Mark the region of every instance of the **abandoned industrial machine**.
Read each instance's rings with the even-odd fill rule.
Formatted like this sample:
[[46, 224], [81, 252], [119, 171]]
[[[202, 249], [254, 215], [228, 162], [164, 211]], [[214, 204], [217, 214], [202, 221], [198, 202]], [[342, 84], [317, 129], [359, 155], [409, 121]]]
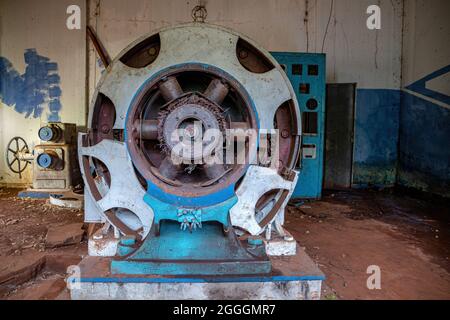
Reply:
[[298, 173], [295, 169], [299, 158], [301, 142], [301, 115], [295, 93], [284, 70], [268, 52], [243, 35], [223, 28], [202, 23], [193, 23], [163, 29], [152, 35], [141, 38], [122, 51], [104, 72], [95, 92], [90, 109], [87, 134], [79, 134], [78, 146], [79, 160], [85, 184], [85, 221], [89, 223], [103, 223], [104, 227], [94, 234], [89, 241], [94, 243], [112, 233], [114, 246], [108, 253], [90, 250], [90, 255], [109, 256], [111, 274], [138, 275], [249, 275], [271, 273], [272, 266], [269, 256], [274, 254], [271, 244], [275, 238], [284, 243], [292, 243], [295, 251], [296, 242], [283, 228], [285, 207], [297, 183]]
[[56, 122], [50, 122], [41, 126], [38, 132], [39, 142], [34, 148], [30, 148], [25, 140], [20, 137], [15, 137], [11, 139], [6, 148], [6, 162], [9, 169], [20, 176], [28, 166], [28, 164], [32, 164], [32, 188], [24, 192], [25, 195], [36, 194], [40, 192], [48, 193], [65, 192], [71, 191], [74, 187], [81, 183], [81, 178], [77, 161], [77, 129], [76, 124]]

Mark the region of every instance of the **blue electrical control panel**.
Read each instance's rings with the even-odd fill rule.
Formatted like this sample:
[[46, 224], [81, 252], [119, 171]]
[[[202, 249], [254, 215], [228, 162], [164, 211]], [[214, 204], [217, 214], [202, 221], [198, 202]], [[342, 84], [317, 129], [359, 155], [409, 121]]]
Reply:
[[308, 53], [270, 52], [284, 69], [295, 91], [302, 115], [302, 149], [301, 156], [298, 166], [300, 173], [297, 185], [293, 194], [293, 198], [314, 199], [318, 199], [322, 197], [324, 148], [325, 124], [325, 101], [326, 79], [326, 54]]

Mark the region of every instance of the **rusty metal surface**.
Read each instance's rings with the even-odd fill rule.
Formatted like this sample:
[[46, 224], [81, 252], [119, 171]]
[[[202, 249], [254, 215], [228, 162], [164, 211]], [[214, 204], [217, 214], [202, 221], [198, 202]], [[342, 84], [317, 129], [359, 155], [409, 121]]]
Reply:
[[[234, 122], [229, 117], [223, 118], [224, 109], [216, 102], [223, 102], [230, 89], [233, 91], [234, 100], [240, 100], [241, 109], [237, 113], [241, 114], [237, 122], [241, 127], [250, 128], [256, 128], [256, 118], [252, 109], [250, 101], [240, 84], [223, 72], [197, 64], [188, 64], [181, 67], [170, 69], [160, 74], [158, 78], [148, 82], [135, 99], [133, 104], [130, 108], [126, 128], [131, 134], [127, 142], [129, 151], [140, 174], [146, 179], [150, 180], [166, 192], [183, 196], [199, 196], [215, 192], [237, 181], [244, 173], [245, 165], [237, 164], [230, 168], [206, 168], [205, 173], [199, 173], [200, 178], [191, 179], [192, 175], [179, 177], [180, 181], [173, 181], [182, 170], [178, 167], [173, 166], [166, 158], [171, 148], [166, 142], [169, 138], [164, 133], [167, 118], [176, 117], [176, 111], [193, 104], [209, 110], [216, 117], [217, 125], [210, 125], [223, 131], [227, 127], [234, 127]], [[152, 109], [150, 102], [158, 102], [153, 99], [158, 93], [158, 89], [165, 103], [159, 107], [161, 111], [157, 114], [158, 126], [158, 145], [163, 147], [165, 157], [158, 148], [154, 148], [154, 144], [135, 142], [144, 136], [135, 123], [148, 123], [154, 119], [139, 119], [147, 112], [145, 108]], [[200, 79], [209, 84], [205, 88], [203, 94], [196, 92], [180, 94], [180, 85], [177, 79], [187, 75], [193, 77], [196, 81]], [[175, 127], [169, 125], [166, 131], [170, 133]], [[214, 101], [208, 99], [206, 95], [210, 96]], [[155, 137], [152, 132], [149, 136]], [[161, 92], [162, 86], [165, 93]]]
[[91, 26], [87, 25], [86, 27], [86, 31], [88, 36], [91, 40], [105, 68], [107, 68], [111, 62], [111, 60], [108, 54], [101, 43], [100, 42], [95, 32], [92, 28]]

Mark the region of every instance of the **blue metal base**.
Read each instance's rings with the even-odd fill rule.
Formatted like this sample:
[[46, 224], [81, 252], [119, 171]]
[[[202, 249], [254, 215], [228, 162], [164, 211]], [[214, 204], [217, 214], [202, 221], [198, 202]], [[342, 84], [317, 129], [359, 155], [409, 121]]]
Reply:
[[180, 223], [164, 219], [160, 225], [158, 234], [154, 227], [142, 244], [136, 244], [133, 239], [126, 239], [119, 244], [118, 253], [123, 256], [111, 262], [111, 274], [162, 275], [241, 275], [266, 274], [271, 272], [271, 264], [263, 245], [251, 245], [239, 241], [232, 230], [225, 233], [221, 224], [213, 222], [205, 222], [200, 229], [190, 232], [186, 230], [180, 230]]
[[45, 192], [37, 191], [25, 190], [27, 191], [22, 191], [18, 193], [18, 198], [24, 199], [28, 198], [35, 199], [49, 199], [51, 193], [49, 192]]
[[128, 276], [124, 276], [92, 277], [83, 277], [78, 280], [82, 283], [233, 283], [240, 282], [244, 283], [273, 282], [311, 281], [325, 281], [326, 277], [322, 274], [306, 275], [288, 275], [290, 276], [268, 274], [266, 275], [244, 275], [216, 276], [212, 277], [208, 276], [169, 277], [159, 276], [160, 277], [138, 276], [134, 277]]
[[107, 258], [87, 256], [80, 262], [81, 277], [80, 282], [95, 283], [218, 283], [247, 282], [280, 282], [325, 280], [324, 274], [320, 271], [315, 263], [307, 255], [304, 250], [298, 249], [296, 256], [274, 257], [270, 257], [271, 263], [275, 266], [271, 272], [267, 274], [253, 274], [247, 275], [243, 273], [239, 275], [221, 275], [217, 276], [203, 275], [188, 275], [184, 276], [172, 275], [163, 275], [153, 274], [139, 275], [115, 274], [111, 273], [109, 267], [112, 263], [114, 258]]
[[78, 288], [71, 291], [71, 298], [76, 300], [85, 299], [155, 299], [159, 300], [176, 299], [200, 299], [215, 300], [232, 299], [236, 300], [249, 299], [261, 300], [274, 299], [283, 300], [320, 299], [321, 284], [325, 277], [314, 262], [307, 255], [304, 250], [298, 248], [296, 256], [270, 257], [273, 268], [272, 272], [267, 274], [241, 275], [153, 275], [149, 274], [145, 275], [112, 274], [110, 270], [112, 258], [86, 256], [79, 264], [81, 278], [73, 277], [72, 282], [80, 281]]

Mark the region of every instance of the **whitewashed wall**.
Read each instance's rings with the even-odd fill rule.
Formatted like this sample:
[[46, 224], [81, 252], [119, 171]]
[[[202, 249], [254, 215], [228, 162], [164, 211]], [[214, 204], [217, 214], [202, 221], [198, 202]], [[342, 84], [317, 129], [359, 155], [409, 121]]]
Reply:
[[[401, 70], [401, 46], [403, 1], [396, 0], [206, 0], [208, 13], [207, 22], [226, 26], [248, 35], [271, 51], [298, 51], [321, 52], [324, 43], [324, 51], [327, 55], [328, 82], [357, 82], [360, 88], [400, 88]], [[83, 125], [85, 121], [86, 103], [86, 76], [89, 80], [87, 94], [90, 99], [101, 72], [101, 67], [91, 44], [89, 50], [89, 65], [86, 73], [85, 60], [85, 30], [75, 31], [65, 29], [66, 9], [69, 4], [78, 4], [89, 17], [89, 23], [93, 26], [112, 58], [123, 48], [138, 37], [162, 27], [192, 21], [191, 10], [199, 2], [192, 0], [15, 0], [0, 0], [0, 56], [7, 57], [20, 72], [24, 71], [23, 53], [26, 48], [36, 48], [38, 53], [58, 63], [62, 94], [61, 101], [62, 105], [61, 120]], [[19, 135], [34, 143], [41, 119], [26, 119], [10, 107], [0, 103], [0, 149], [2, 154], [6, 143], [12, 136]], [[368, 30], [366, 26], [366, 8], [373, 4], [380, 4], [382, 11], [382, 29], [378, 31]], [[5, 168], [4, 157], [0, 158], [0, 182], [30, 182], [29, 175], [20, 180]], [[309, 17], [305, 23], [306, 11]]]
[[[206, 6], [208, 13], [207, 22], [225, 26], [241, 32], [254, 39], [270, 51], [323, 52], [327, 53], [327, 82], [357, 82], [360, 88], [399, 88], [401, 79], [401, 53], [403, 1], [399, 0], [248, 0], [206, 0]], [[161, 27], [192, 21], [191, 11], [198, 1], [173, 0], [169, 1], [155, 0], [90, 0], [90, 22], [96, 29], [109, 53], [113, 57], [132, 41], [143, 34], [149, 33]], [[369, 30], [366, 25], [368, 6], [379, 3], [382, 11], [382, 29], [378, 31]], [[305, 20], [305, 12], [308, 12], [307, 24]], [[94, 84], [99, 74], [92, 80]]]
[[[84, 0], [0, 0], [0, 56], [9, 60], [20, 75], [25, 72], [26, 64], [24, 60], [24, 53], [26, 49], [36, 49], [37, 54], [45, 57], [58, 64], [58, 72], [60, 79], [61, 96], [60, 100], [62, 107], [60, 117], [62, 121], [84, 125], [85, 119], [86, 55], [85, 30], [68, 30], [66, 26], [66, 10], [69, 5], [76, 4], [84, 11], [86, 4]], [[44, 106], [44, 110], [41, 117], [26, 119], [24, 114], [16, 112], [13, 106], [6, 105], [0, 100], [0, 184], [9, 183], [27, 183], [31, 182], [30, 176], [31, 172], [29, 167], [22, 178], [7, 169], [4, 154], [7, 142], [14, 136], [22, 136], [31, 146], [38, 142], [37, 133], [41, 123], [47, 121], [48, 106]]]

